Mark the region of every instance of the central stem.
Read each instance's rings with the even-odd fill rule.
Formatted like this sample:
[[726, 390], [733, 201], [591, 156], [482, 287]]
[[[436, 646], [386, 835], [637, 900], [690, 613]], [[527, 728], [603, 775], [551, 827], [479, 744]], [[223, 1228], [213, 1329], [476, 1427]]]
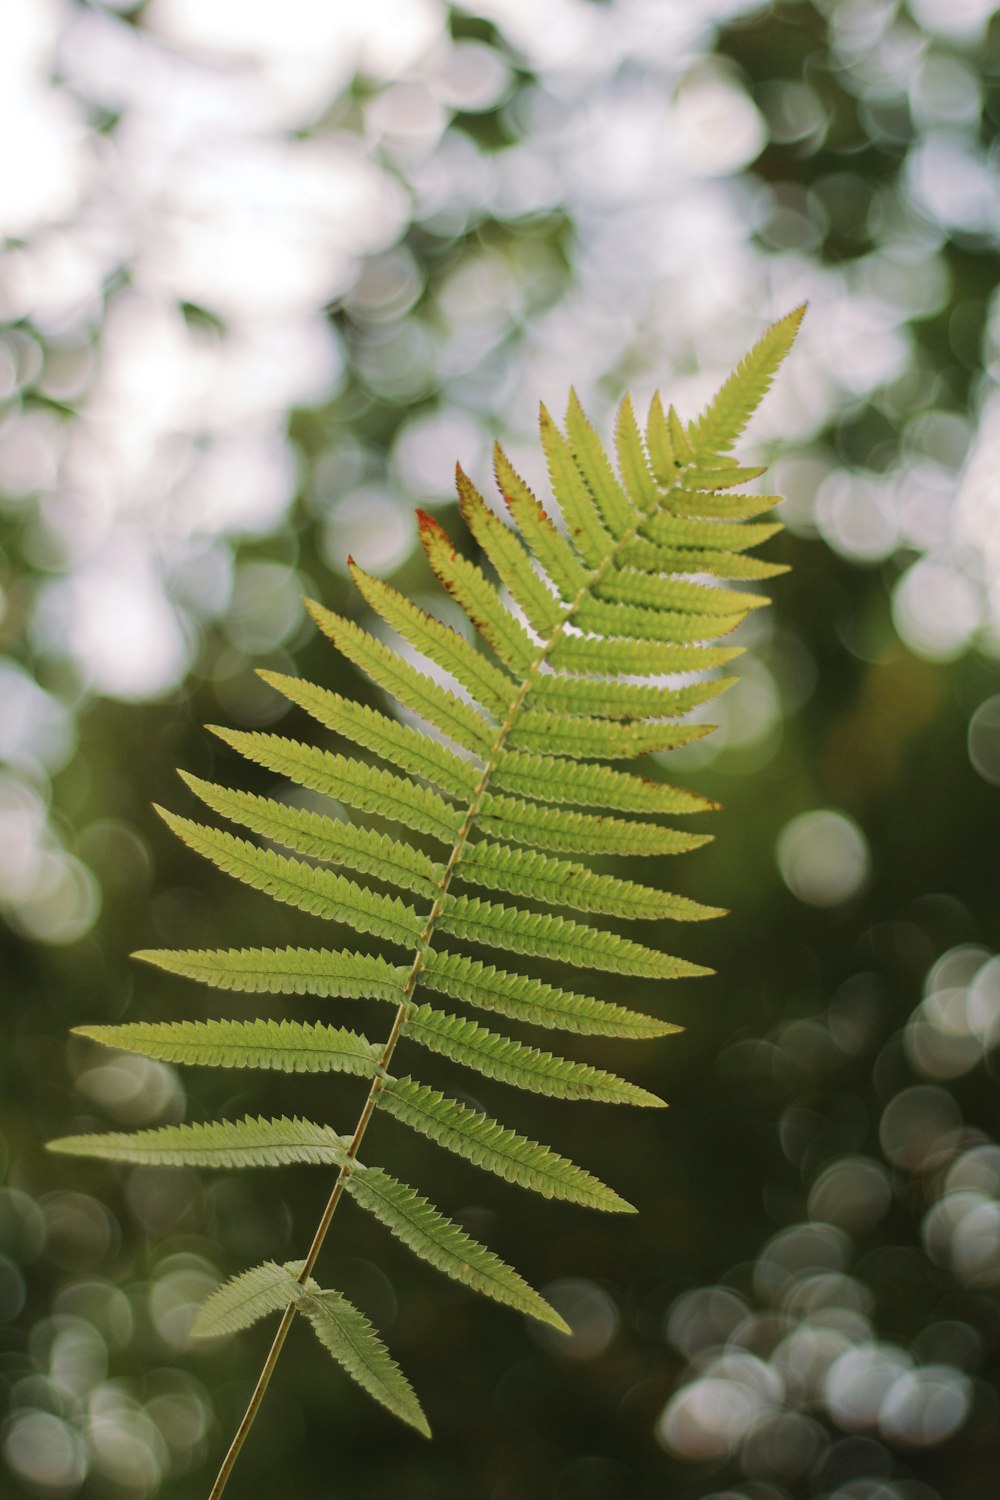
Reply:
[[[388, 1038], [378, 1062], [379, 1071], [373, 1081], [333, 1188], [314, 1233], [298, 1279], [304, 1285], [314, 1269], [384, 1083], [384, 1078], [409, 1013], [409, 1007], [455, 871], [463, 854], [506, 741], [514, 727], [523, 702], [546, 659], [579, 606], [601, 580], [620, 550], [635, 539], [649, 516], [645, 515], [621, 537], [588, 577], [539, 650], [510, 705], [485, 764], [440, 881], [439, 890], [417, 943], [417, 948]], [[298, 1306], [293, 1302], [286, 1307], [245, 1412], [207, 1500], [219, 1500], [260, 1407]]]

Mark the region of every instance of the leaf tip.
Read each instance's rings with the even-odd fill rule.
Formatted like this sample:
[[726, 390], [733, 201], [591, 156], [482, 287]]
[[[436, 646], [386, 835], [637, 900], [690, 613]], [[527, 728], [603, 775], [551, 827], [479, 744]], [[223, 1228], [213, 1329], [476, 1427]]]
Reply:
[[572, 1328], [562, 1316], [548, 1304], [544, 1303], [544, 1311], [536, 1314], [537, 1318], [558, 1332], [572, 1338], [573, 1332]]
[[84, 1154], [76, 1144], [78, 1138], [69, 1136], [56, 1138], [45, 1143], [45, 1149], [55, 1154], [76, 1155]]
[[[427, 536], [442, 537], [446, 535], [444, 529], [435, 517], [422, 508], [418, 507], [415, 512], [418, 526], [418, 531], [421, 537]], [[458, 475], [462, 473], [461, 469], [456, 465]]]

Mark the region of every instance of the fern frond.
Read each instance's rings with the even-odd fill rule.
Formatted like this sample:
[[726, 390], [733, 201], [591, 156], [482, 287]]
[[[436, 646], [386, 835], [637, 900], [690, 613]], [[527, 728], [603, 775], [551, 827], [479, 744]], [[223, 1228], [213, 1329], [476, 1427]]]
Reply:
[[710, 839], [657, 821], [714, 809], [708, 798], [661, 780], [656, 766], [623, 764], [694, 742], [713, 728], [686, 717], [735, 681], [719, 673], [742, 649], [720, 641], [767, 600], [755, 586], [783, 568], [748, 554], [781, 528], [763, 516], [779, 497], [744, 492], [760, 472], [728, 452], [766, 390], [798, 327], [800, 309], [769, 329], [698, 419], [687, 426], [654, 396], [644, 433], [627, 396], [616, 414], [614, 467], [574, 393], [561, 430], [542, 406], [538, 426], [552, 497], [536, 495], [498, 444], [493, 468], [507, 516], [496, 513], [460, 468], [455, 471], [460, 511], [482, 558], [463, 558], [435, 519], [418, 512], [420, 540], [432, 571], [472, 627], [458, 631], [349, 558], [349, 571], [365, 605], [380, 619], [375, 631], [309, 600], [310, 615], [339, 652], [418, 724], [317, 685], [265, 670], [261, 678], [337, 739], [339, 749], [304, 743], [280, 733], [213, 729], [225, 745], [273, 777], [331, 800], [328, 810], [290, 805], [278, 789], [245, 792], [185, 774], [186, 787], [213, 813], [264, 843], [161, 810], [173, 832], [216, 867], [274, 900], [406, 951], [406, 963], [330, 947], [144, 950], [135, 956], [166, 971], [231, 993], [389, 1002], [395, 1015], [384, 1043], [324, 1021], [260, 1017], [79, 1027], [91, 1040], [173, 1063], [302, 1073], [353, 1073], [370, 1081], [352, 1136], [300, 1117], [252, 1117], [67, 1137], [52, 1144], [63, 1153], [134, 1163], [229, 1167], [319, 1163], [337, 1167], [337, 1178], [304, 1261], [258, 1266], [221, 1286], [198, 1315], [197, 1333], [235, 1331], [271, 1311], [282, 1314], [265, 1369], [212, 1495], [219, 1496], [295, 1315], [301, 1313], [346, 1372], [395, 1414], [425, 1433], [428, 1425], [411, 1388], [367, 1320], [338, 1291], [321, 1288], [311, 1276], [339, 1200], [346, 1192], [422, 1259], [472, 1289], [560, 1329], [566, 1325], [522, 1277], [409, 1186], [359, 1159], [369, 1122], [379, 1109], [472, 1164], [540, 1194], [603, 1210], [632, 1211], [616, 1191], [566, 1157], [393, 1067], [397, 1045], [414, 1045], [497, 1082], [559, 1099], [660, 1108], [657, 1095], [590, 1062], [562, 1056], [430, 1003], [439, 997], [510, 1021], [585, 1037], [652, 1038], [680, 1029], [654, 1016], [450, 950], [465, 943], [581, 969], [662, 981], [712, 971], [613, 930], [606, 921], [700, 921], [720, 911], [594, 864], [608, 856], [656, 858], [698, 848]]
[[700, 467], [695, 465], [686, 469], [683, 476], [686, 492], [696, 491], [712, 493], [737, 487], [759, 477], [766, 472], [766, 466], [740, 467], [733, 465], [720, 466], [710, 463]]
[[49, 1149], [68, 1155], [86, 1156], [143, 1165], [221, 1167], [279, 1166], [297, 1162], [338, 1165], [346, 1159], [346, 1139], [329, 1127], [295, 1117], [270, 1119], [248, 1116], [243, 1119], [165, 1126], [133, 1132], [114, 1132], [63, 1137], [49, 1143]]
[[[751, 522], [743, 524], [721, 520], [695, 518], [671, 514], [662, 513], [650, 518], [643, 529], [647, 537], [662, 524], [669, 532], [669, 538], [661, 545], [685, 549], [699, 549], [722, 554], [741, 554], [762, 544], [781, 531], [781, 522]], [[621, 548], [622, 566], [633, 565], [634, 553], [651, 545], [642, 537], [638, 537]]]
[[311, 995], [323, 998], [377, 998], [400, 1004], [405, 988], [408, 968], [391, 964], [381, 957], [343, 951], [289, 947], [281, 949], [175, 950], [138, 950], [132, 956], [169, 972], [223, 990], [231, 992]]
[[662, 406], [660, 395], [657, 391], [651, 400], [646, 430], [646, 453], [632, 406], [628, 397], [622, 404], [615, 436], [618, 448], [619, 463], [635, 476], [635, 482], [645, 494], [655, 496], [652, 479], [668, 490], [674, 485], [683, 462], [675, 452], [670, 427]]
[[537, 700], [565, 720], [565, 716], [588, 716], [619, 720], [656, 719], [681, 715], [719, 695], [735, 683], [736, 678], [717, 678], [686, 685], [680, 688], [655, 686], [643, 683], [611, 682], [588, 678], [549, 674], [538, 679], [532, 689]]
[[287, 1072], [343, 1072], [373, 1078], [377, 1073], [382, 1047], [348, 1029], [308, 1023], [259, 1019], [247, 1021], [217, 1020], [158, 1023], [139, 1022], [74, 1028], [74, 1033], [107, 1046], [172, 1063], [220, 1067], [271, 1069]]
[[669, 489], [676, 475], [676, 465], [659, 398], [655, 395], [651, 410], [656, 410], [663, 429], [660, 452], [654, 454], [651, 443], [648, 454], [644, 448], [631, 398], [625, 396], [615, 421], [615, 451], [618, 455], [618, 465], [622, 473], [622, 480], [634, 505], [643, 517], [658, 501], [657, 480]]
[[550, 1198], [562, 1199], [606, 1211], [636, 1212], [633, 1206], [582, 1168], [548, 1148], [521, 1135], [478, 1111], [410, 1078], [388, 1078], [378, 1096], [378, 1104], [390, 1114], [452, 1152], [497, 1175]]
[[673, 405], [668, 408], [667, 417], [667, 424], [669, 431], [671, 444], [675, 457], [675, 462], [685, 468], [694, 464], [696, 456], [688, 434]]
[[565, 1322], [511, 1266], [468, 1234], [411, 1187], [402, 1183], [381, 1169], [357, 1163], [346, 1181], [347, 1190], [359, 1205], [383, 1223], [411, 1251], [448, 1276], [493, 1299], [564, 1332], [570, 1331]]
[[688, 744], [710, 732], [709, 726], [665, 720], [641, 720], [626, 722], [615, 722], [579, 714], [551, 713], [541, 710], [524, 710], [519, 718], [517, 730], [510, 730], [509, 739], [512, 746], [534, 752], [576, 758], [613, 759], [632, 758], [651, 753], [657, 753]]
[[648, 682], [605, 682], [586, 676], [557, 676], [554, 672], [537, 679], [534, 685], [535, 699], [557, 714], [625, 720], [678, 717], [703, 703], [708, 703], [736, 682], [735, 676], [716, 676], [701, 682], [690, 682], [684, 687], [659, 687]]
[[558, 1098], [663, 1107], [665, 1102], [647, 1091], [601, 1069], [563, 1058], [498, 1034], [467, 1018], [446, 1014], [427, 1004], [411, 1007], [403, 1027], [404, 1033], [422, 1045], [486, 1076], [534, 1092]]

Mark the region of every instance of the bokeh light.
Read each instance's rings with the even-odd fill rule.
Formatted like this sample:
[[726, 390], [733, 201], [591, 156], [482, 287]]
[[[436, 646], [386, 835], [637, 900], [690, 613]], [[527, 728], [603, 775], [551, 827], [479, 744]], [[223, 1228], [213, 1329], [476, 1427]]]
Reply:
[[[881, 1490], [893, 1500], [908, 1493], [907, 1485], [893, 1483], [894, 1463], [903, 1479], [909, 1454], [949, 1443], [973, 1416], [985, 1326], [993, 1319], [988, 1304], [944, 1299], [941, 1305], [963, 1309], [953, 1321], [915, 1323], [913, 1340], [902, 1342], [881, 1332], [886, 1297], [878, 1251], [895, 1204], [906, 1203], [918, 1224], [923, 1254], [957, 1286], [992, 1288], [1000, 1276], [1000, 1146], [966, 1129], [958, 1103], [938, 1085], [904, 1080], [882, 1106], [879, 1127], [880, 1158], [834, 1154], [814, 1172], [808, 1195], [808, 1218], [776, 1233], [759, 1248], [752, 1266], [734, 1266], [719, 1283], [682, 1293], [668, 1310], [664, 1335], [685, 1361], [685, 1370], [656, 1427], [665, 1448], [688, 1461], [727, 1461], [749, 1480], [804, 1487], [846, 1462], [860, 1481], [874, 1458], [875, 1448], [858, 1449], [849, 1460], [843, 1445], [853, 1433], [878, 1440]], [[981, 948], [964, 945], [943, 952], [925, 975], [925, 995], [907, 1023], [906, 1036], [925, 1018], [929, 1001], [943, 995], [990, 992], [999, 960]], [[913, 1280], [928, 1262], [901, 1249], [886, 1250], [880, 1256]], [[910, 1058], [916, 1076], [935, 1072], [921, 1051]], [[742, 1500], [758, 1492], [739, 1483], [730, 1492]], [[981, 1046], [962, 1072], [984, 1062]], [[747, 1055], [748, 1067], [759, 1069], [764, 1057]]]
[[780, 872], [790, 891], [801, 901], [816, 907], [832, 907], [848, 900], [863, 888], [869, 876], [870, 857], [869, 848], [862, 832], [854, 822], [843, 814], [829, 810], [816, 810], [798, 815], [780, 833], [776, 851]]

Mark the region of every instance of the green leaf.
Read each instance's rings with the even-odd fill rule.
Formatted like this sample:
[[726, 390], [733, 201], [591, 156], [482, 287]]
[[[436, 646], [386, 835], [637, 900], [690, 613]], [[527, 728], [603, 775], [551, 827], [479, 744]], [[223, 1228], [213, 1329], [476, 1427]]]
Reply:
[[209, 724], [211, 731], [247, 758], [282, 776], [362, 811], [397, 822], [451, 845], [463, 821], [463, 812], [435, 792], [412, 779], [273, 734], [227, 730]]
[[673, 717], [681, 715], [719, 695], [735, 682], [736, 678], [716, 678], [676, 688], [551, 674], [541, 677], [533, 684], [532, 695], [536, 702], [544, 704], [550, 712], [628, 720]]
[[543, 404], [540, 408], [539, 425], [540, 440], [546, 459], [552, 489], [563, 515], [570, 536], [589, 568], [598, 568], [614, 553], [615, 539], [604, 526], [600, 513], [575, 461], [572, 449]]
[[269, 1261], [229, 1280], [207, 1299], [197, 1315], [191, 1332], [199, 1337], [214, 1336], [239, 1331], [268, 1314], [294, 1304], [309, 1321], [322, 1344], [358, 1384], [396, 1416], [430, 1437], [430, 1430], [416, 1396], [369, 1322], [339, 1291], [321, 1288], [313, 1278], [300, 1281], [301, 1262], [282, 1265]]
[[494, 470], [499, 489], [524, 540], [563, 598], [569, 602], [587, 585], [589, 574], [569, 543], [553, 524], [524, 480], [514, 469], [498, 443], [494, 445]]
[[400, 1003], [409, 967], [391, 965], [380, 957], [342, 951], [289, 947], [282, 949], [257, 948], [218, 950], [140, 950], [131, 955], [136, 959], [212, 987], [234, 992], [311, 995], [324, 998], [375, 998]]
[[458, 633], [421, 609], [391, 586], [370, 576], [351, 559], [349, 563], [352, 579], [371, 608], [417, 650], [455, 678], [484, 710], [502, 719], [519, 685], [491, 663]]
[[299, 1301], [304, 1288], [297, 1279], [302, 1263], [281, 1265], [267, 1261], [230, 1278], [216, 1289], [199, 1308], [191, 1328], [192, 1336], [200, 1338], [219, 1337], [243, 1330], [271, 1313], [284, 1310], [291, 1301]]
[[670, 814], [717, 810], [718, 804], [688, 790], [601, 765], [521, 752], [504, 752], [499, 756], [494, 781], [506, 789], [532, 798], [593, 807], [608, 807], [624, 811]]
[[439, 920], [441, 929], [465, 941], [501, 947], [513, 952], [554, 959], [577, 967], [593, 967], [639, 977], [667, 979], [708, 974], [713, 971], [650, 948], [611, 931], [592, 927], [562, 916], [536, 913], [468, 896], [447, 895], [444, 900]]
[[560, 853], [579, 854], [621, 854], [649, 856], [678, 853], [699, 847], [710, 841], [711, 836], [689, 834], [657, 825], [566, 810], [487, 793], [483, 796], [478, 823], [483, 832]]
[[570, 1331], [564, 1321], [524, 1279], [498, 1256], [478, 1242], [411, 1187], [396, 1180], [380, 1168], [356, 1164], [345, 1180], [346, 1188], [359, 1205], [382, 1222], [404, 1245], [437, 1269], [474, 1290], [565, 1332]]
[[756, 609], [771, 602], [764, 595], [731, 590], [714, 585], [694, 582], [674, 577], [663, 577], [632, 569], [619, 569], [600, 584], [596, 590], [598, 597], [615, 602], [636, 605], [655, 610], [681, 611], [696, 615], [703, 614], [718, 618], [721, 612], [732, 614]]
[[367, 890], [344, 877], [258, 847], [245, 840], [177, 816], [159, 807], [155, 809], [173, 831], [189, 846], [227, 873], [277, 900], [323, 918], [342, 922], [405, 947], [414, 945], [424, 922], [416, 910], [396, 898]]
[[722, 579], [743, 580], [764, 580], [788, 571], [788, 566], [720, 549], [716, 550], [665, 546], [639, 539], [628, 547], [628, 560], [637, 570], [653, 573], [705, 573]]
[[481, 1167], [548, 1198], [559, 1198], [601, 1210], [635, 1212], [634, 1208], [593, 1175], [539, 1143], [527, 1139], [480, 1112], [409, 1078], [388, 1078], [378, 1096], [379, 1106], [438, 1144]]
[[677, 1033], [682, 1028], [611, 1002], [566, 991], [534, 978], [503, 970], [457, 954], [432, 950], [426, 956], [420, 978], [423, 986], [473, 1006], [546, 1028], [560, 1029], [579, 1034], [634, 1039], [657, 1037]]
[[122, 1023], [117, 1025], [77, 1027], [74, 1032], [104, 1045], [177, 1064], [245, 1068], [263, 1068], [295, 1073], [332, 1071], [375, 1077], [383, 1048], [351, 1030], [288, 1020], [254, 1019], [247, 1021], [215, 1019], [203, 1021]]
[[654, 919], [701, 920], [725, 914], [720, 908], [706, 906], [687, 898], [617, 877], [594, 872], [587, 867], [534, 851], [483, 842], [466, 846], [456, 872], [461, 879], [530, 900], [631, 919]]
[[667, 411], [667, 423], [670, 435], [670, 439], [676, 461], [684, 468], [694, 463], [696, 456], [688, 435], [672, 404]]
[[769, 388], [778, 369], [791, 348], [806, 310], [803, 304], [769, 327], [726, 381], [690, 430], [691, 441], [698, 453], [720, 454], [731, 448]]
[[[169, 827], [217, 867], [278, 901], [405, 949], [406, 961], [317, 947], [144, 950], [137, 958], [226, 992], [383, 1000], [396, 1011], [384, 1044], [337, 1025], [262, 1016], [79, 1027], [90, 1040], [178, 1064], [356, 1075], [371, 1082], [351, 1136], [300, 1117], [250, 1117], [67, 1137], [51, 1144], [57, 1152], [149, 1165], [236, 1167], [312, 1163], [340, 1169], [307, 1259], [314, 1263], [342, 1192], [350, 1195], [419, 1256], [469, 1287], [565, 1331], [565, 1323], [516, 1272], [413, 1189], [356, 1158], [376, 1106], [469, 1162], [539, 1194], [606, 1210], [631, 1210], [616, 1192], [555, 1151], [414, 1079], [389, 1074], [401, 1038], [494, 1081], [560, 1099], [662, 1107], [655, 1094], [591, 1062], [557, 1054], [430, 1003], [440, 997], [516, 1022], [581, 1035], [632, 1039], [667, 1035], [680, 1029], [653, 1016], [447, 950], [448, 943], [482, 945], [563, 965], [657, 980], [712, 972], [567, 911], [631, 921], [703, 920], [719, 910], [590, 865], [611, 855], [657, 857], [699, 847], [709, 838], [659, 824], [657, 816], [702, 812], [716, 805], [689, 790], [608, 763], [689, 744], [712, 728], [684, 717], [735, 680], [713, 674], [742, 649], [716, 643], [766, 600], [752, 585], [783, 570], [748, 554], [781, 528], [753, 521], [778, 499], [739, 492], [760, 473], [728, 452], [791, 344], [802, 310], [771, 328], [694, 424], [653, 398], [644, 436], [627, 397], [616, 415], [617, 471], [573, 393], [562, 433], [542, 406], [538, 425], [553, 498], [535, 494], [498, 446], [494, 473], [514, 525], [509, 525], [457, 469], [459, 508], [490, 566], [460, 556], [436, 520], [419, 512], [420, 538], [431, 567], [475, 631], [454, 630], [395, 588], [347, 560], [363, 601], [400, 640], [308, 601], [311, 616], [348, 661], [422, 726], [279, 672], [260, 676], [348, 746], [345, 754], [272, 733], [216, 730], [222, 741], [275, 778], [333, 800], [327, 811], [290, 804], [281, 785], [261, 795], [185, 775], [186, 785], [210, 808], [268, 846], [164, 812]], [[339, 1293], [305, 1276], [305, 1263], [263, 1263], [222, 1285], [199, 1313], [197, 1332], [230, 1332], [284, 1307], [284, 1329], [298, 1309], [349, 1374], [394, 1413], [426, 1434], [428, 1425], [411, 1388], [368, 1321]], [[411, 893], [411, 901], [370, 888], [368, 882]], [[501, 894], [503, 901], [466, 893], [464, 886]]]
[[413, 847], [373, 830], [245, 792], [226, 789], [181, 771], [181, 778], [208, 807], [254, 832], [295, 851], [326, 862], [340, 864], [434, 900], [444, 867]]
[[521, 677], [531, 670], [539, 654], [539, 648], [521, 624], [504, 605], [497, 591], [478, 567], [457, 553], [447, 534], [435, 519], [422, 510], [417, 511], [420, 538], [431, 567], [449, 594], [463, 609], [478, 632], [506, 666]]
[[659, 752], [691, 743], [709, 733], [714, 726], [659, 719], [619, 722], [580, 714], [558, 713], [533, 709], [523, 709], [507, 740], [512, 746], [534, 752], [577, 758], [621, 759]]
[[575, 621], [581, 628], [605, 635], [673, 643], [705, 641], [727, 634], [738, 626], [745, 617], [746, 611], [715, 615], [642, 607], [590, 598], [577, 611]]
[[[595, 503], [606, 530], [617, 540], [634, 527], [642, 517], [616, 478], [599, 437], [587, 418], [577, 398], [575, 391], [571, 390], [565, 419], [566, 431], [575, 464]], [[627, 489], [629, 479], [623, 475]]]
[[[650, 405], [646, 433], [646, 446], [653, 473], [659, 485], [669, 489], [675, 483], [682, 465], [675, 452], [668, 422], [663, 410], [660, 395], [655, 392]], [[620, 463], [627, 463], [645, 492], [655, 493], [642, 453], [642, 441], [630, 401], [626, 398], [622, 405], [619, 427], [616, 431]], [[623, 453], [623, 444], [627, 452], [627, 458]], [[626, 401], [629, 408], [625, 416]]]
[[669, 511], [653, 514], [644, 525], [643, 532], [649, 539], [670, 544], [674, 534], [673, 522], [676, 517], [721, 523], [741, 521], [766, 512], [782, 501], [782, 497], [775, 495], [722, 495], [684, 489], [679, 487], [669, 493]]
[[349, 620], [338, 615], [312, 600], [306, 600], [306, 606], [318, 626], [340, 652], [405, 707], [436, 727], [456, 744], [473, 753], [488, 753], [496, 737], [496, 729], [479, 711], [399, 657], [393, 650]]
[[352, 1379], [399, 1419], [414, 1427], [426, 1437], [431, 1435], [429, 1425], [412, 1388], [368, 1320], [339, 1291], [327, 1290], [303, 1291], [298, 1306], [312, 1326], [319, 1340]]
[[552, 647], [548, 659], [553, 667], [575, 672], [591, 672], [614, 676], [625, 674], [655, 675], [708, 670], [725, 664], [742, 654], [743, 647], [714, 647], [690, 643], [659, 642], [653, 640], [564, 635]]
[[618, 410], [618, 419], [615, 424], [615, 446], [618, 451], [618, 466], [635, 511], [637, 523], [650, 511], [663, 503], [663, 495], [652, 475], [630, 398], [626, 396]]
[[714, 492], [733, 488], [749, 482], [763, 475], [766, 471], [766, 466], [739, 467], [734, 465], [719, 466], [711, 464], [688, 467], [682, 475], [685, 491], [703, 491]]
[[428, 1005], [419, 1005], [409, 1009], [403, 1032], [425, 1047], [491, 1078], [537, 1093], [565, 1099], [664, 1107], [664, 1102], [655, 1095], [608, 1072], [585, 1063], [569, 1060], [494, 1032], [470, 1019], [446, 1013]]
[[[477, 784], [480, 775], [475, 765], [419, 729], [402, 724], [377, 710], [344, 698], [340, 695], [306, 681], [275, 672], [259, 670], [258, 675], [286, 697], [300, 706], [319, 723], [413, 775], [422, 777], [451, 795], [467, 800]], [[346, 793], [331, 790], [331, 794], [367, 811], [373, 810], [351, 800]], [[289, 746], [295, 743], [275, 736], [264, 737]], [[332, 770], [342, 777], [346, 774], [335, 757], [336, 765]], [[396, 787], [405, 790], [413, 784], [405, 782]]]
[[165, 1126], [134, 1132], [114, 1132], [63, 1137], [48, 1143], [48, 1149], [63, 1154], [85, 1156], [143, 1165], [216, 1167], [281, 1166], [296, 1162], [340, 1165], [346, 1158], [347, 1139], [327, 1127], [297, 1117], [269, 1119], [248, 1116], [243, 1119]]
[[[645, 528], [648, 532], [654, 528], [662, 535], [660, 545], [671, 548], [696, 549], [722, 553], [742, 553], [765, 542], [782, 530], [781, 522], [744, 523], [721, 520], [703, 520], [661, 511], [655, 518], [651, 518]], [[619, 555], [622, 566], [635, 566], [634, 555], [654, 545], [641, 537], [623, 546]]]
[[547, 638], [565, 615], [565, 608], [555, 596], [549, 592], [539, 574], [535, 572], [530, 555], [518, 537], [486, 505], [484, 500], [462, 471], [457, 469], [457, 480], [461, 512], [471, 532], [490, 560], [502, 581], [524, 613], [531, 628]]

